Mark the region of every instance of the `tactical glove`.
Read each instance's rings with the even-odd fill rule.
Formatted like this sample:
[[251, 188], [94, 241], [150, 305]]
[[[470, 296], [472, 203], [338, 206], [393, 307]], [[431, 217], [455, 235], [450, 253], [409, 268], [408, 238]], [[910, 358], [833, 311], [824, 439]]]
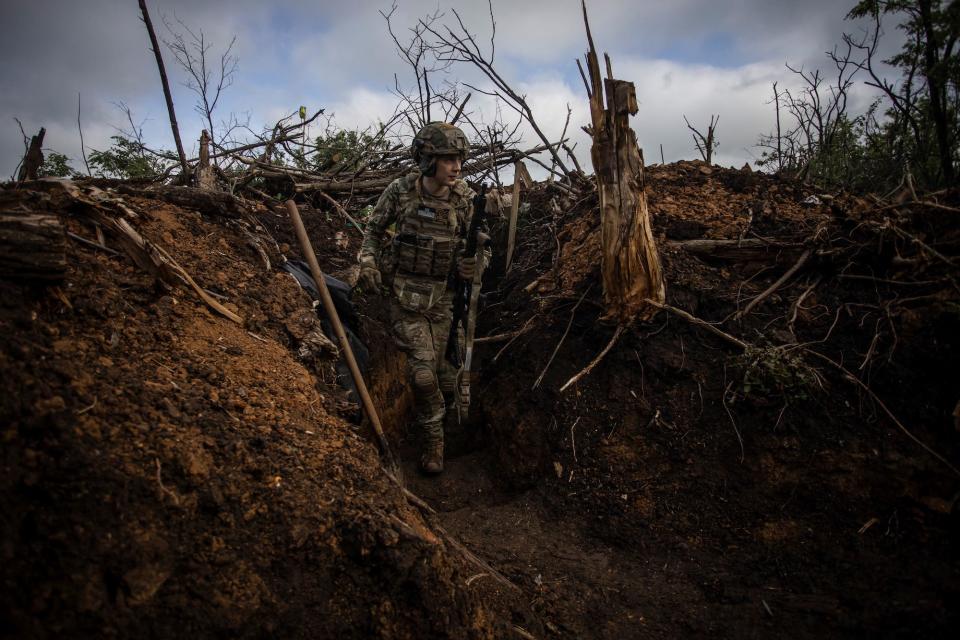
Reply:
[[360, 271], [357, 283], [364, 290], [375, 292], [379, 292], [382, 281], [380, 272], [376, 265], [375, 261], [371, 258], [362, 258], [360, 264]]
[[477, 259], [475, 257], [461, 257], [458, 261], [457, 265], [459, 277], [463, 280], [468, 281], [472, 281], [476, 272]]

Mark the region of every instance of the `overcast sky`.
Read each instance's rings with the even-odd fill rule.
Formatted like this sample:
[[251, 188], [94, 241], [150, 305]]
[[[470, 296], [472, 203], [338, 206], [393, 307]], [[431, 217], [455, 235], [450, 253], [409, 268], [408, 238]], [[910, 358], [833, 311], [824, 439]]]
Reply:
[[[845, 32], [855, 32], [861, 27], [843, 18], [853, 3], [840, 0], [672, 0], [591, 0], [587, 3], [597, 49], [610, 53], [615, 77], [635, 82], [641, 111], [631, 120], [648, 163], [659, 162], [661, 144], [666, 161], [698, 157], [682, 116], [704, 129], [712, 114], [719, 114], [717, 163], [738, 166], [757, 157], [756, 138], [773, 128], [772, 81], [783, 87], [797, 84], [783, 64], [823, 69], [831, 77], [832, 64], [825, 55]], [[233, 86], [226, 90], [217, 112], [219, 119], [235, 113], [257, 130], [304, 105], [334, 115], [337, 126], [361, 129], [394, 113], [394, 73], [407, 85], [413, 76], [397, 55], [379, 11], [390, 9], [390, 1], [264, 0], [147, 0], [158, 35], [169, 38], [162, 19], [180, 20], [195, 31], [202, 30], [216, 55], [235, 37], [239, 63]], [[29, 135], [46, 126], [45, 148], [67, 153], [75, 169], [82, 167], [77, 121], [78, 92], [86, 148], [104, 149], [126, 118], [114, 103], [128, 104], [151, 146], [173, 148], [159, 77], [136, 0], [35, 0], [6, 9], [0, 28], [0, 176], [10, 176], [23, 153], [23, 139], [14, 118], [19, 118]], [[590, 121], [587, 98], [574, 62], [587, 48], [579, 0], [493, 0], [497, 28], [495, 66], [515, 89], [526, 96], [548, 137], [556, 140], [562, 129], [568, 103], [573, 109], [570, 131], [578, 153], [589, 172], [589, 140], [579, 128]], [[399, 0], [393, 23], [401, 34], [419, 18], [439, 8], [452, 21], [455, 7], [482, 44], [489, 44], [490, 24], [486, 2]], [[204, 125], [192, 108], [196, 98], [181, 84], [187, 77], [163, 48], [185, 146], [190, 153]], [[861, 81], [852, 95], [852, 112], [868, 104], [871, 94]], [[447, 77], [451, 81], [476, 78], [474, 70], [454, 66]], [[494, 108], [476, 95], [470, 105], [489, 119]], [[525, 143], [533, 147], [538, 141], [525, 130]], [[888, 26], [887, 51], [897, 34]]]

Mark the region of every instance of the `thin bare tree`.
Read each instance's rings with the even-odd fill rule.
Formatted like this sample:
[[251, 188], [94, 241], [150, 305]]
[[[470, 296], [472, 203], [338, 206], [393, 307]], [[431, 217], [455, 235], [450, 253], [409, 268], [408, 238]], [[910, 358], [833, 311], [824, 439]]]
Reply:
[[138, 0], [139, 6], [141, 10], [142, 18], [150, 39], [152, 49], [155, 55], [163, 89], [172, 131], [176, 146], [181, 169], [181, 180], [187, 180], [190, 172], [186, 157], [181, 140], [172, 98], [159, 44], [149, 15], [145, 0]]
[[434, 50], [438, 60], [442, 62], [471, 64], [483, 73], [494, 86], [494, 90], [485, 90], [464, 82], [470, 90], [498, 98], [518, 113], [526, 120], [552, 156], [553, 162], [561, 169], [564, 179], [570, 181], [569, 172], [558, 151], [559, 145], [555, 145], [550, 142], [535, 119], [531, 108], [526, 100], [526, 96], [518, 93], [494, 67], [495, 51], [496, 22], [492, 6], [492, 0], [488, 0], [488, 10], [491, 27], [489, 53], [485, 53], [478, 44], [475, 36], [465, 24], [461, 16], [456, 10], [452, 10], [458, 26], [452, 27], [446, 24], [439, 25], [436, 20], [421, 20], [418, 24], [424, 35], [428, 33], [434, 37], [429, 44]]
[[711, 115], [706, 135], [702, 134], [700, 131], [693, 127], [684, 114], [684, 119], [689, 130], [691, 130], [693, 139], [697, 149], [707, 165], [711, 165], [713, 153], [717, 148], [719, 143], [715, 138], [715, 130], [719, 120], [719, 115]]
[[205, 121], [212, 140], [216, 144], [223, 141], [225, 135], [216, 136], [213, 115], [223, 91], [232, 85], [238, 64], [238, 58], [232, 52], [237, 39], [235, 35], [220, 56], [215, 71], [208, 60], [210, 52], [214, 45], [207, 38], [202, 29], [195, 31], [178, 18], [177, 22], [182, 31], [176, 30], [168, 20], [164, 19], [164, 23], [170, 35], [170, 39], [163, 42], [173, 54], [176, 61], [188, 75], [187, 80], [183, 84], [196, 95], [197, 101], [193, 108]]

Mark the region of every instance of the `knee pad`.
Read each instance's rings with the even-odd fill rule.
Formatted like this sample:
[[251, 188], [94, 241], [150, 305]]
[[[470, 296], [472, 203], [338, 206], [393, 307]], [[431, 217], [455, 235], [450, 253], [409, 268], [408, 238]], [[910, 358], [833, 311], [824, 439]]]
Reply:
[[418, 368], [413, 371], [413, 385], [418, 391], [427, 392], [434, 390], [437, 386], [437, 379], [434, 373], [429, 368]]

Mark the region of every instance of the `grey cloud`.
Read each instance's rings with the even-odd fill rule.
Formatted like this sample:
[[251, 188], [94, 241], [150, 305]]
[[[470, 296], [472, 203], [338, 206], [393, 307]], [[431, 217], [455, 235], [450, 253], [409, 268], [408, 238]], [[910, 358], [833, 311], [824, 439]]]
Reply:
[[[75, 135], [77, 91], [83, 94], [85, 132], [89, 146], [104, 146], [121, 117], [110, 102], [124, 99], [140, 118], [149, 118], [146, 132], [155, 145], [171, 147], [156, 68], [133, 0], [39, 0], [8, 11], [0, 28], [0, 175], [9, 175], [23, 151], [19, 133], [11, 117], [18, 115], [31, 130], [47, 125], [48, 145], [79, 159], [79, 142]], [[193, 28], [202, 28], [219, 50], [236, 34], [240, 68], [236, 83], [224, 97], [222, 113], [250, 111], [254, 126], [264, 123], [269, 114], [286, 113], [300, 105], [355, 108], [358, 87], [381, 94], [392, 86], [394, 72], [405, 82], [410, 73], [396, 55], [378, 10], [389, 8], [389, 1], [346, 2], [303, 0], [274, 3], [250, 0], [221, 1], [147, 0], [159, 30], [161, 15], [180, 18]], [[828, 67], [822, 52], [832, 46], [843, 30], [857, 27], [841, 20], [849, 7], [834, 0], [795, 2], [676, 0], [670, 3], [649, 1], [593, 0], [588, 3], [593, 34], [599, 48], [611, 53], [618, 76], [630, 70], [638, 84], [648, 85], [647, 70], [625, 64], [629, 60], [651, 60], [664, 51], [696, 46], [719, 36], [729, 37], [730, 55], [743, 64], [767, 64], [775, 75], [785, 61]], [[572, 99], [583, 100], [572, 60], [587, 48], [579, 0], [530, 0], [518, 2], [495, 1], [498, 69], [517, 86], [550, 75], [568, 77]], [[177, 81], [183, 78], [164, 50], [185, 138], [192, 138], [201, 125], [190, 109], [194, 99]], [[485, 2], [460, 0], [441, 5], [456, 7], [475, 33], [482, 48], [488, 46], [489, 20]], [[437, 9], [437, 0], [399, 0], [395, 26], [401, 33], [421, 16]], [[643, 99], [652, 106], [657, 100], [671, 104], [681, 66], [667, 68]], [[476, 71], [458, 68], [453, 78], [476, 77]], [[737, 87], [716, 87], [721, 93]], [[347, 121], [355, 121], [349, 114], [339, 114]]]

